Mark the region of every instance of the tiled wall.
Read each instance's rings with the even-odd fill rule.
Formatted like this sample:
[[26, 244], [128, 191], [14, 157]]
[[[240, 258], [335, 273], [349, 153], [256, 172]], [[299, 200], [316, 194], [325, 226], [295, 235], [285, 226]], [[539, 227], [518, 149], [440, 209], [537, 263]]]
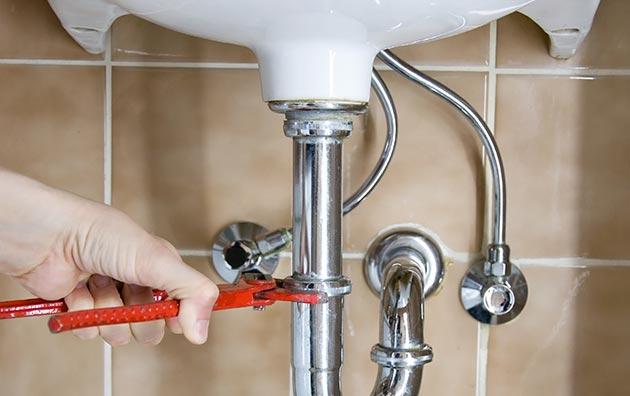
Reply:
[[[364, 283], [360, 259], [370, 239], [387, 226], [399, 223], [417, 223], [438, 234], [453, 256], [442, 292], [427, 303], [425, 336], [436, 352], [435, 361], [426, 367], [421, 394], [487, 396], [520, 395], [630, 395], [630, 303], [630, 111], [630, 3], [624, 0], [603, 0], [592, 33], [575, 58], [559, 62], [547, 56], [546, 37], [529, 19], [517, 14], [463, 35], [434, 43], [398, 49], [399, 54], [462, 94], [482, 112], [496, 132], [508, 175], [508, 241], [530, 284], [530, 298], [522, 316], [510, 324], [491, 328], [478, 325], [459, 307], [459, 280], [484, 240], [484, 175], [479, 146], [465, 121], [449, 107], [390, 72], [382, 72], [397, 102], [401, 128], [398, 150], [389, 171], [373, 195], [345, 219], [345, 271], [354, 281], [354, 293], [347, 298], [345, 394], [368, 394], [377, 368], [367, 356], [377, 337], [378, 302]], [[271, 113], [260, 99], [255, 57], [246, 49], [182, 36], [129, 16], [114, 24], [110, 46], [104, 55], [87, 55], [66, 35], [44, 0], [0, 0], [0, 164], [91, 199], [112, 203], [153, 232], [173, 241], [188, 262], [218, 281], [206, 258], [211, 239], [224, 224], [239, 220], [254, 221], [271, 228], [290, 224], [291, 143], [281, 132], [282, 117]], [[42, 319], [0, 322], [0, 395], [287, 395], [288, 391], [289, 305], [277, 304], [262, 314], [244, 310], [215, 314], [208, 344], [197, 348], [178, 336], [168, 336], [160, 346], [148, 349], [134, 344], [112, 350], [99, 341], [83, 342], [68, 336], [50, 336]], [[359, 186], [378, 156], [383, 142], [383, 117], [376, 103], [346, 144], [346, 190]], [[0, 277], [0, 300], [28, 295], [9, 279]], [[288, 272], [291, 263], [283, 259], [279, 276]]]

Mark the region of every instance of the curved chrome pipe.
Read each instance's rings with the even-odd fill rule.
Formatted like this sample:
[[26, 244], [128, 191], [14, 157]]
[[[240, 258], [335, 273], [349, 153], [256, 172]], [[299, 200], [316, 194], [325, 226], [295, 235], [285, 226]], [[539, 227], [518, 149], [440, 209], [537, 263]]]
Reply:
[[424, 299], [438, 289], [444, 278], [444, 265], [441, 252], [436, 243], [419, 230], [410, 228], [398, 228], [380, 236], [371, 243], [364, 260], [364, 272], [371, 289], [381, 296], [380, 314], [380, 334], [379, 343], [372, 348], [371, 359], [379, 365], [378, 375], [371, 396], [417, 396], [421, 384], [423, 365], [433, 360], [432, 348], [424, 343], [423, 325], [424, 321]]
[[424, 343], [423, 330], [424, 312], [423, 305], [424, 295], [423, 276], [417, 264], [400, 257], [396, 262], [389, 264], [385, 271], [381, 300], [381, 323], [379, 344], [374, 346], [371, 353], [371, 359], [379, 365], [376, 382], [371, 395], [376, 396], [417, 396], [421, 385], [423, 366], [433, 359], [432, 348]]
[[490, 129], [482, 118], [466, 100], [439, 82], [420, 72], [389, 51], [385, 50], [378, 53], [378, 58], [391, 68], [416, 83], [426, 88], [447, 101], [461, 111], [472, 124], [482, 142], [492, 170], [494, 198], [493, 207], [493, 228], [491, 245], [505, 245], [506, 236], [506, 196], [504, 166], [498, 148]]
[[380, 102], [386, 117], [387, 129], [386, 141], [380, 158], [370, 175], [355, 193], [344, 201], [343, 214], [346, 215], [359, 205], [374, 189], [382, 178], [390, 163], [394, 153], [397, 140], [398, 126], [397, 115], [391, 94], [385, 83], [376, 70], [372, 71], [372, 87]]
[[489, 161], [492, 173], [493, 191], [493, 215], [492, 238], [488, 247], [485, 260], [472, 266], [464, 277], [460, 291], [460, 300], [469, 314], [482, 323], [499, 324], [508, 322], [520, 314], [526, 302], [528, 294], [527, 283], [523, 274], [510, 261], [510, 249], [506, 242], [506, 193], [504, 167], [496, 142], [489, 128], [482, 118], [466, 100], [439, 82], [425, 75], [390, 52], [386, 50], [380, 52], [378, 56], [384, 63], [403, 76], [429, 90], [454, 106], [470, 121], [482, 143]]

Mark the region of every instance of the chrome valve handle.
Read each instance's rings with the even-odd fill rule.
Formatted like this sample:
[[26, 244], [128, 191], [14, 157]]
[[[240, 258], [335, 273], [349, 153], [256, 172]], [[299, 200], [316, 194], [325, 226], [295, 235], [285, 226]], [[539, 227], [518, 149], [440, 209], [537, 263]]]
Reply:
[[278, 264], [278, 253], [291, 242], [291, 236], [288, 230], [281, 229], [270, 232], [265, 228], [257, 224], [244, 222], [229, 224], [220, 232], [213, 243], [212, 256], [212, 262], [215, 269], [225, 282], [236, 283], [243, 273], [258, 273], [266, 275], [273, 274]]

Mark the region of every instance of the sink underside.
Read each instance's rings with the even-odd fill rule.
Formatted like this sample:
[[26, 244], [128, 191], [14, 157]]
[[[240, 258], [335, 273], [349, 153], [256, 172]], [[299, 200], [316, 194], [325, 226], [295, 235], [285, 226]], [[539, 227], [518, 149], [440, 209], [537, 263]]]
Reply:
[[435, 40], [470, 30], [517, 10], [527, 13], [533, 18], [544, 22], [552, 32], [562, 30], [563, 55], [572, 54], [588, 31], [600, 0], [309, 0], [149, 0], [48, 0], [65, 28], [85, 49], [91, 52], [103, 52], [105, 34], [115, 19], [129, 13], [180, 32], [199, 37], [246, 46], [255, 52], [259, 60], [264, 99], [268, 101], [315, 100], [366, 102], [369, 97], [370, 70], [376, 53], [383, 49], [411, 43]]

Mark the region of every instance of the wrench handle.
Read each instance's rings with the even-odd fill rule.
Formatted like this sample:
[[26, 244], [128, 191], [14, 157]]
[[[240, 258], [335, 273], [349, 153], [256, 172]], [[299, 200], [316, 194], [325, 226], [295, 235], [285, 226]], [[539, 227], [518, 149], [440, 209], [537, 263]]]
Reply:
[[89, 327], [150, 321], [169, 318], [176, 317], [179, 311], [179, 303], [176, 299], [149, 304], [108, 308], [94, 309], [90, 310], [69, 312], [53, 316], [49, 319], [48, 326], [51, 333], [59, 333], [67, 331]]

